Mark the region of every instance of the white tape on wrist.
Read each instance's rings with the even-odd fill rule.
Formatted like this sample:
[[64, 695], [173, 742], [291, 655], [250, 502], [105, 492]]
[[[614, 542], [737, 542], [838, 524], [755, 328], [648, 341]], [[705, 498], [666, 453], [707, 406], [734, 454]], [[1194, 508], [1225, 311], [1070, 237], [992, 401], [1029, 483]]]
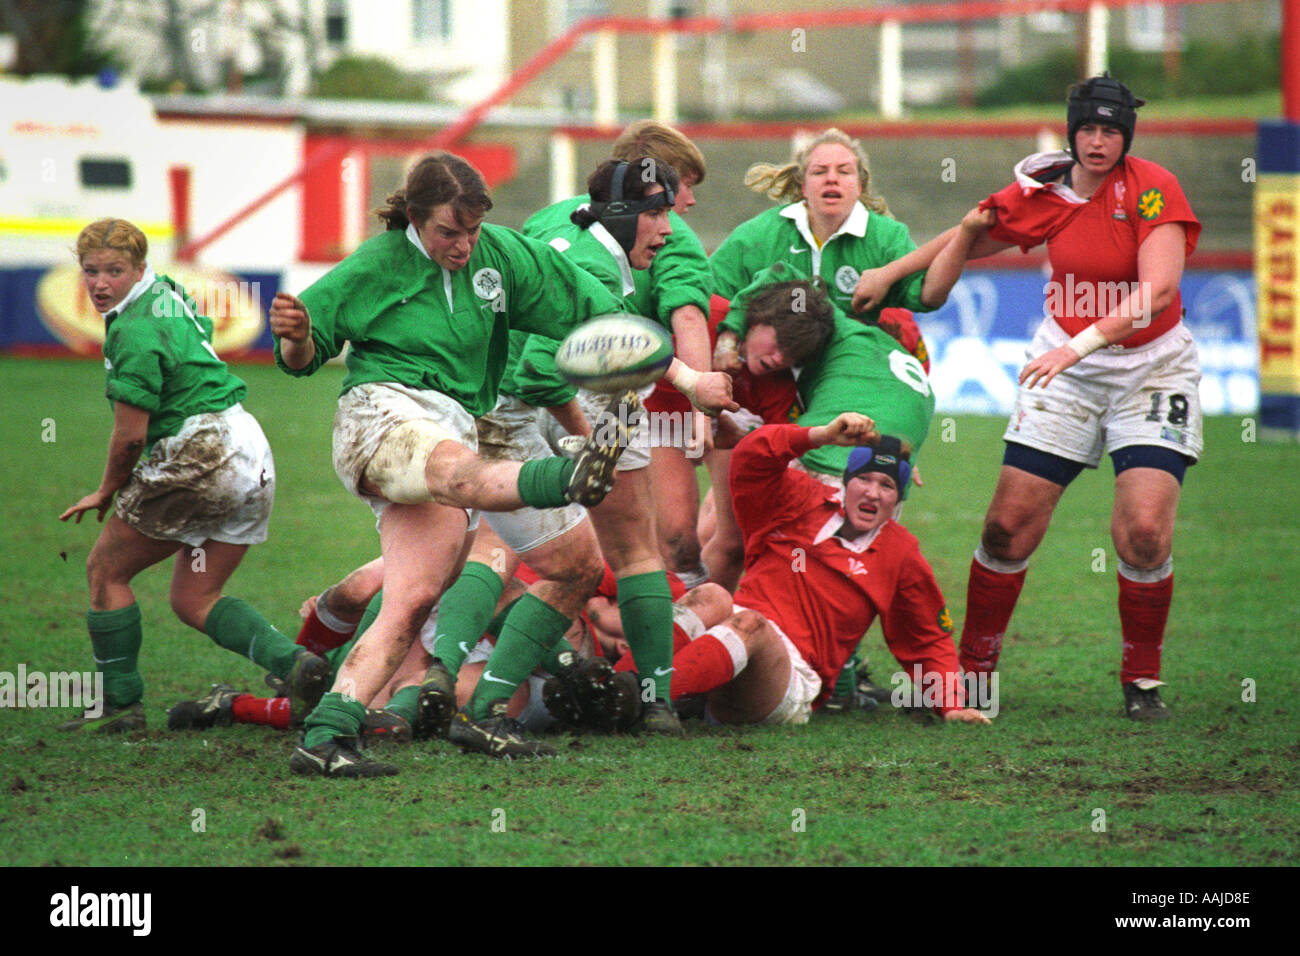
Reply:
[[1066, 344], [1081, 360], [1093, 352], [1110, 345], [1102, 332], [1094, 324], [1090, 326], [1070, 339]]
[[697, 398], [696, 388], [701, 373], [682, 363], [681, 369], [676, 378], [671, 384], [694, 404]]

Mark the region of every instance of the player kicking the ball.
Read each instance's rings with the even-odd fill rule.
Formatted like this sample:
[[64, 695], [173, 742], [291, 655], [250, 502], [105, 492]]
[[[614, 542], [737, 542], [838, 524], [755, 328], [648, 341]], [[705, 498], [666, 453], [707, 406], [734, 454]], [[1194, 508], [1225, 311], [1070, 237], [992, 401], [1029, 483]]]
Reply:
[[280, 293], [270, 309], [278, 365], [291, 375], [309, 375], [351, 343], [334, 425], [333, 457], [336, 471], [347, 489], [368, 503], [378, 518], [386, 598], [379, 615], [340, 668], [334, 685], [306, 721], [303, 739], [289, 763], [294, 773], [359, 777], [394, 774], [398, 768], [364, 758], [352, 745], [370, 704], [408, 658], [419, 628], [462, 564], [478, 509], [556, 508], [574, 501], [593, 505], [605, 495], [623, 443], [599, 430], [574, 460], [552, 457], [525, 463], [479, 459], [474, 418], [492, 408], [505, 364], [510, 328], [561, 336], [587, 318], [617, 310], [619, 302], [596, 280], [549, 247], [482, 220], [493, 205], [481, 176], [461, 158], [438, 152], [419, 161], [379, 215], [388, 227], [297, 297]]

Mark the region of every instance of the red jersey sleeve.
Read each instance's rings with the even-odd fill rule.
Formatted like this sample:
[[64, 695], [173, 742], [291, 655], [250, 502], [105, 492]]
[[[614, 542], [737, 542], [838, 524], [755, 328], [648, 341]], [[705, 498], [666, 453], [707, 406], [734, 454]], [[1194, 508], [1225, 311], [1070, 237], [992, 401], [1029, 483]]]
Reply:
[[1027, 193], [1018, 183], [1012, 183], [979, 203], [979, 209], [995, 209], [998, 221], [989, 229], [990, 236], [999, 241], [1013, 243], [1026, 252], [1050, 238], [1064, 226], [1082, 208], [1081, 204], [1072, 203], [1048, 189], [1034, 189]]
[[[881, 625], [886, 643], [909, 677], [913, 679], [915, 666], [921, 666], [923, 693], [936, 686], [943, 690], [938, 709], [940, 713], [965, 707], [964, 690], [953, 636], [953, 625], [943, 596], [931, 568], [911, 535], [905, 532], [910, 552], [901, 569], [896, 588], [886, 606], [880, 608]], [[889, 547], [901, 547], [903, 542], [889, 542]]]
[[1136, 236], [1139, 246], [1155, 228], [1166, 223], [1183, 223], [1186, 232], [1185, 255], [1190, 256], [1196, 247], [1201, 227], [1176, 177], [1170, 172], [1157, 164], [1134, 157], [1126, 157], [1128, 175], [1126, 189], [1132, 206], [1132, 217], [1136, 225]]
[[729, 473], [729, 483], [734, 511], [746, 543], [753, 536], [797, 517], [806, 510], [805, 493], [795, 493], [796, 481], [791, 480], [788, 467], [791, 460], [811, 451], [810, 428], [794, 425], [764, 425], [744, 437], [733, 450]]

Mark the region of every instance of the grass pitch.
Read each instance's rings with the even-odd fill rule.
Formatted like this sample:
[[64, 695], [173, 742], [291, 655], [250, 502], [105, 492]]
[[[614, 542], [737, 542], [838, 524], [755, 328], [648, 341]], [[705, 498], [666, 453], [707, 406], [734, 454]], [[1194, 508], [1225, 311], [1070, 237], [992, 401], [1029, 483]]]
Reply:
[[[291, 735], [252, 726], [176, 735], [165, 732], [165, 707], [222, 679], [260, 692], [261, 672], [176, 622], [167, 606], [168, 571], [157, 567], [136, 580], [147, 633], [141, 659], [151, 731], [125, 740], [69, 738], [54, 729], [71, 711], [0, 708], [0, 854], [10, 865], [461, 864], [753, 864], [1284, 865], [1299, 862], [1300, 720], [1297, 716], [1300, 531], [1295, 495], [1300, 449], [1248, 441], [1250, 423], [1218, 418], [1207, 423], [1207, 458], [1188, 474], [1175, 542], [1176, 588], [1163, 665], [1173, 722], [1139, 727], [1121, 719], [1114, 552], [1108, 536], [1111, 471], [1084, 474], [1067, 493], [1030, 573], [1001, 658], [1000, 713], [991, 728], [921, 724], [895, 712], [817, 719], [804, 728], [709, 729], [693, 723], [688, 741], [561, 737], [558, 760], [511, 764], [458, 755], [447, 743], [389, 748], [401, 776], [360, 782], [302, 779], [288, 774]], [[0, 504], [5, 541], [0, 592], [0, 672], [85, 670], [93, 666], [84, 625], [84, 561], [99, 527], [60, 525], [57, 513], [98, 484], [111, 422], [97, 362], [0, 360], [5, 384], [0, 432], [9, 492]], [[301, 601], [378, 552], [370, 511], [342, 491], [329, 464], [329, 429], [340, 370], [295, 381], [268, 367], [243, 366], [250, 408], [265, 428], [278, 460], [278, 500], [269, 543], [253, 549], [228, 587], [293, 634]], [[962, 620], [966, 572], [1001, 456], [1001, 420], [938, 416], [921, 465], [927, 487], [913, 494], [904, 517], [932, 562], [958, 624]], [[897, 669], [874, 626], [865, 644], [879, 681]]]

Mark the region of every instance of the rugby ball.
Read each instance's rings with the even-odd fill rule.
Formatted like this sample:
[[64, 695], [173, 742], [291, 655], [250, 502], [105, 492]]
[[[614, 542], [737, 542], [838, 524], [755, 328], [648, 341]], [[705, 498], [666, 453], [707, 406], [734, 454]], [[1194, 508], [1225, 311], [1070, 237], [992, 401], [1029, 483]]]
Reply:
[[561, 343], [555, 357], [556, 368], [570, 383], [596, 392], [611, 393], [640, 388], [659, 380], [673, 360], [673, 339], [662, 326], [642, 317], [629, 314], [611, 314], [592, 319], [572, 331]]

